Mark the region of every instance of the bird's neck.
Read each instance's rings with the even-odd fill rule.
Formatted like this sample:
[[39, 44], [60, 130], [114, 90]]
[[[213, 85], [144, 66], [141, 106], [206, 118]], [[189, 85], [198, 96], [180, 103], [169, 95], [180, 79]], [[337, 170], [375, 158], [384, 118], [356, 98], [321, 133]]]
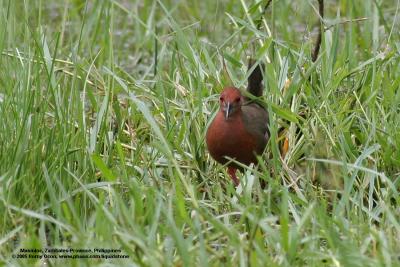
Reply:
[[225, 111], [224, 113], [221, 109], [220, 113], [222, 117], [223, 117], [226, 122], [229, 122], [237, 120], [242, 118], [242, 111], [243, 110], [239, 109], [238, 110], [231, 114], [229, 116], [226, 120], [225, 117]]

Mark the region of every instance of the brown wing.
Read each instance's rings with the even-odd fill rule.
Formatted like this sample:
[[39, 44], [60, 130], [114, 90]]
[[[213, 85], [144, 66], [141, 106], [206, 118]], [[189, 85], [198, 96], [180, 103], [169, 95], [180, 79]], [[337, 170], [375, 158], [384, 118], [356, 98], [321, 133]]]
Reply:
[[268, 141], [269, 137], [269, 132], [268, 127], [269, 119], [268, 112], [263, 108], [257, 104], [254, 103], [252, 104], [242, 106], [242, 115], [243, 121], [245, 128], [250, 134], [254, 135], [258, 143], [257, 146], [257, 152], [262, 153]]

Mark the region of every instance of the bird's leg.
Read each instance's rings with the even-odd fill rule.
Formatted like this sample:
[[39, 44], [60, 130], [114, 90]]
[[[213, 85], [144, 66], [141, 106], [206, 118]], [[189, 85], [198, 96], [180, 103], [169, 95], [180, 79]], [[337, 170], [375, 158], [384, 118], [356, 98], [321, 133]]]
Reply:
[[228, 173], [231, 177], [231, 179], [232, 179], [235, 186], [236, 188], [240, 183], [240, 182], [236, 175], [236, 168], [232, 167], [228, 167]]

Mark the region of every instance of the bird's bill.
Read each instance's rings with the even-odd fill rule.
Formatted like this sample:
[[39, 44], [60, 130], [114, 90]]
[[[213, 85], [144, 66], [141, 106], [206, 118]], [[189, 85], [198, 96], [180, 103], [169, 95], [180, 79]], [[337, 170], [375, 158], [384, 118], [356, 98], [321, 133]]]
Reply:
[[225, 120], [227, 120], [232, 112], [233, 110], [231, 103], [227, 102], [229, 103], [226, 103], [225, 108]]

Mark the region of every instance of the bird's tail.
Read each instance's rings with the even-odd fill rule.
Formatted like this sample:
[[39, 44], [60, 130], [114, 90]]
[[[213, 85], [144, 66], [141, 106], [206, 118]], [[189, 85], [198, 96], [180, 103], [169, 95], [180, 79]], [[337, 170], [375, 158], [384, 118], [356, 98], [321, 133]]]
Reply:
[[247, 91], [253, 95], [257, 97], [258, 97], [262, 96], [263, 92], [263, 71], [264, 67], [265, 67], [263, 63], [257, 63], [254, 59], [249, 59], [248, 69], [250, 71], [256, 63], [257, 65], [251, 73], [248, 78], [248, 82]]

